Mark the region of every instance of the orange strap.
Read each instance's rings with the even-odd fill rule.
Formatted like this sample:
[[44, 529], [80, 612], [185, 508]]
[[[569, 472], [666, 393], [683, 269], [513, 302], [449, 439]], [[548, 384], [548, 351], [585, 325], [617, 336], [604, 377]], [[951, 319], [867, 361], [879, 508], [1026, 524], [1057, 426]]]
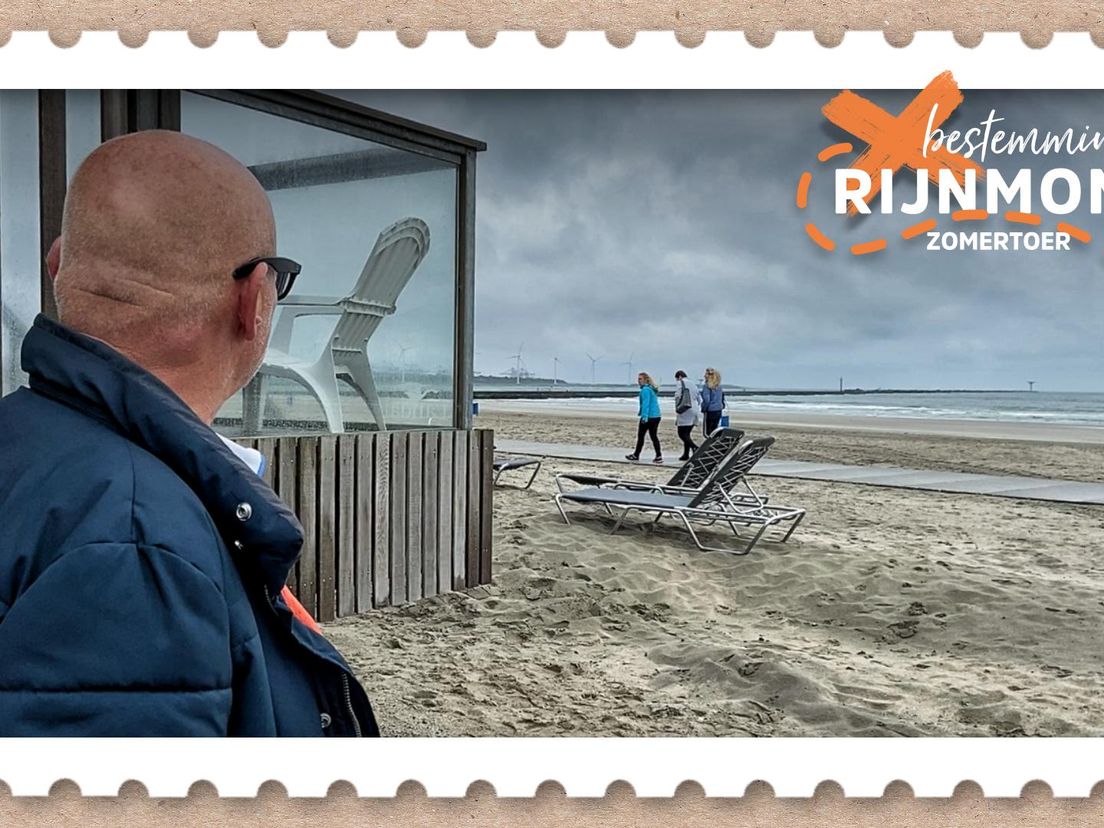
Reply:
[[316, 621], [295, 597], [287, 586], [285, 585], [281, 591], [281, 595], [287, 604], [294, 616], [302, 623], [314, 632], [321, 634], [322, 630]]

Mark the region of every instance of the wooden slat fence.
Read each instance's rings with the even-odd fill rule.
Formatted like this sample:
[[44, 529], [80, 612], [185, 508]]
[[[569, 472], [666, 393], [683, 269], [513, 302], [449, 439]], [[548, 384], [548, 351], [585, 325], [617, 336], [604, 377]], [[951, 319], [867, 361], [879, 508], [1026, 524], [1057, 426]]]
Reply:
[[322, 622], [381, 606], [393, 605], [490, 582], [492, 574], [493, 460], [493, 431], [480, 429], [471, 431], [403, 431], [315, 436], [245, 439], [241, 443], [261, 451], [266, 457], [265, 479], [298, 516], [306, 534], [302, 553], [288, 584], [307, 609]]

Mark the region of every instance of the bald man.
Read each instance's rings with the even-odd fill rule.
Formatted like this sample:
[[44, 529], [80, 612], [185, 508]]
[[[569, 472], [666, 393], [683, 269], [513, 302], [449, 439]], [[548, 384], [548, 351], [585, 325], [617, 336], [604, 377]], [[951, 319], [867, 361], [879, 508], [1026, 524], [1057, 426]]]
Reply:
[[147, 131], [109, 141], [88, 156], [70, 183], [61, 232], [46, 261], [55, 282], [59, 322], [39, 315], [24, 341], [21, 360], [31, 384], [0, 401], [0, 736], [268, 736], [379, 735], [369, 701], [345, 662], [325, 639], [293, 614], [279, 594], [304, 540], [298, 520], [236, 452], [210, 428], [217, 409], [252, 377], [262, 360], [279, 291], [288, 290], [298, 267], [276, 255], [274, 218], [264, 191], [246, 168], [214, 146], [173, 132]]

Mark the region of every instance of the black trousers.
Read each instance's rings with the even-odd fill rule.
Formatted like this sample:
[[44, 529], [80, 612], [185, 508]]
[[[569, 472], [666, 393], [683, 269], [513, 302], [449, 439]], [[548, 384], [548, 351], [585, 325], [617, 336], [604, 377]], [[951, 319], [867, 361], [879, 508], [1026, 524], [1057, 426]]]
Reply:
[[683, 443], [683, 456], [688, 458], [697, 447], [692, 438], [694, 427], [693, 425], [686, 425], [684, 426], [677, 426], [677, 432], [679, 437]]
[[704, 433], [706, 437], [719, 427], [722, 411], [708, 411], [704, 413]]
[[633, 454], [638, 458], [644, 445], [645, 435], [649, 435], [657, 458], [661, 457], [662, 453], [658, 435], [658, 428], [662, 418], [655, 417], [639, 421], [636, 447]]

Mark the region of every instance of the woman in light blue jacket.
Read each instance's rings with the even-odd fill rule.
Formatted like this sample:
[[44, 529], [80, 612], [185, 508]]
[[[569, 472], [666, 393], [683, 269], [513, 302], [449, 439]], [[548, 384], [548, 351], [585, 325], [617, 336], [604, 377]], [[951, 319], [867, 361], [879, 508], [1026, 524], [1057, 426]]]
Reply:
[[648, 373], [640, 372], [637, 379], [639, 388], [638, 431], [635, 451], [625, 457], [635, 462], [639, 460], [639, 456], [644, 444], [645, 435], [650, 436], [655, 453], [654, 463], [659, 464], [663, 462], [662, 453], [658, 435], [658, 429], [661, 418], [661, 411], [658, 396], [658, 388]]

